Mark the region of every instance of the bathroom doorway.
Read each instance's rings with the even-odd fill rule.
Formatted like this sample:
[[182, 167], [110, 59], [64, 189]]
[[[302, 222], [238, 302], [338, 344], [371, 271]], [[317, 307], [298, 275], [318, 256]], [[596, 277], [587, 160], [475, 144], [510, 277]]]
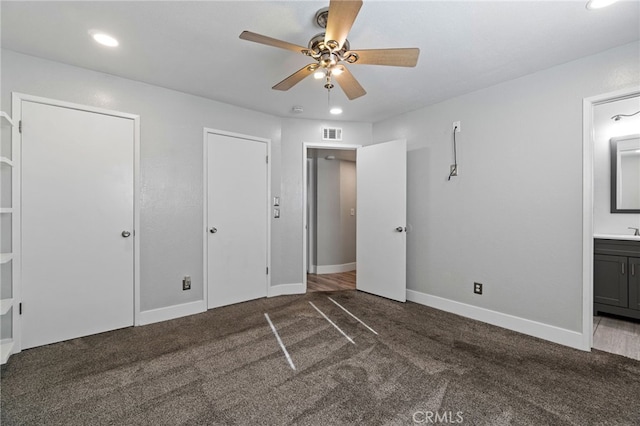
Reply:
[[[585, 167], [584, 258], [585, 294], [584, 331], [590, 342], [588, 347], [640, 360], [640, 280], [633, 276], [640, 273], [635, 266], [636, 251], [640, 250], [640, 237], [634, 236], [634, 228], [640, 228], [640, 212], [626, 210], [617, 205], [615, 181], [622, 182], [615, 173], [613, 147], [621, 141], [627, 143], [640, 134], [640, 94], [637, 88], [605, 95], [585, 100]], [[630, 154], [621, 159], [628, 163], [631, 159], [635, 167], [633, 181], [636, 186], [632, 192], [638, 196], [637, 177], [640, 172], [640, 158], [636, 158], [640, 153], [632, 150], [624, 154]], [[617, 163], [622, 165], [619, 158]]]

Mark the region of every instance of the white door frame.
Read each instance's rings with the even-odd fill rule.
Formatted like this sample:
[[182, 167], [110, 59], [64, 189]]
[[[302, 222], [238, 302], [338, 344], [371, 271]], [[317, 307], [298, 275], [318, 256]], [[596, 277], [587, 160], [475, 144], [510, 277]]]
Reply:
[[315, 274], [317, 271], [317, 265], [310, 264], [315, 255], [315, 244], [316, 242], [314, 237], [315, 225], [313, 220], [309, 220], [311, 213], [317, 209], [316, 181], [314, 174], [310, 174], [310, 167], [315, 166], [317, 170], [317, 159], [311, 159], [307, 158], [306, 167], [307, 177], [306, 181], [307, 197], [307, 228], [305, 233], [307, 237], [306, 250], [307, 248], [306, 257], [306, 267], [307, 273], [311, 273]]
[[307, 217], [307, 204], [308, 200], [307, 187], [308, 174], [307, 171], [307, 149], [325, 149], [348, 150], [356, 150], [363, 146], [358, 144], [319, 143], [313, 142], [303, 142], [302, 158], [303, 180], [302, 185], [303, 189], [302, 234], [302, 256], [303, 260], [302, 264], [303, 282], [303, 293], [307, 291]]
[[[90, 106], [20, 93], [12, 91], [12, 113], [16, 122], [20, 122], [22, 118], [22, 102], [25, 101], [95, 113], [133, 120], [134, 124], [134, 198], [133, 202], [134, 220], [133, 238], [134, 252], [134, 325], [140, 325], [140, 206], [140, 116], [132, 114]], [[21, 186], [18, 178], [18, 182], [12, 182], [12, 203], [14, 210], [12, 221], [12, 250], [14, 254], [13, 265], [14, 300], [20, 301], [21, 293], [21, 228]], [[14, 166], [17, 170], [17, 175], [21, 176], [22, 165], [21, 148], [21, 135], [18, 126], [13, 128], [12, 137]], [[13, 320], [17, 326], [13, 329], [19, 331], [14, 337], [14, 353], [21, 352], [20, 315], [14, 308]]]
[[271, 284], [271, 212], [271, 139], [210, 128], [204, 128], [203, 132], [203, 230], [203, 301], [206, 309], [209, 309], [208, 302], [208, 240], [207, 236], [208, 230], [208, 135], [213, 134], [244, 139], [252, 141], [266, 143], [267, 149], [267, 199], [265, 209], [265, 217], [267, 221], [267, 267], [269, 272], [266, 275], [266, 284], [265, 295], [268, 295]]
[[593, 270], [594, 264], [593, 256], [594, 244], [593, 240], [594, 178], [594, 127], [593, 110], [595, 106], [640, 95], [640, 90], [637, 86], [615, 91], [583, 99], [583, 239], [582, 243], [583, 251], [583, 289], [582, 336], [581, 349], [590, 352], [593, 344]]

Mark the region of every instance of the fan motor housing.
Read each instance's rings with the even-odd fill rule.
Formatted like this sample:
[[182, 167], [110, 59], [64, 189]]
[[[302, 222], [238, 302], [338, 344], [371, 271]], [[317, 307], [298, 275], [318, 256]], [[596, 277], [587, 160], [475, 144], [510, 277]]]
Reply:
[[341, 49], [335, 50], [326, 44], [325, 43], [325, 33], [320, 33], [316, 35], [309, 41], [308, 46], [311, 56], [318, 57], [318, 58], [325, 54], [331, 54], [335, 55], [339, 58], [343, 57], [345, 53], [349, 51], [350, 47], [349, 41], [345, 40]]

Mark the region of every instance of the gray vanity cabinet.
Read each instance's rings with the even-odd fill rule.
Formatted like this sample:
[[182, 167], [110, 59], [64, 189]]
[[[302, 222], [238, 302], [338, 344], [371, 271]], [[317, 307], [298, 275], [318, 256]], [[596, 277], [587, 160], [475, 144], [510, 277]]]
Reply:
[[628, 261], [627, 257], [596, 254], [594, 257], [594, 302], [607, 305], [623, 307], [628, 307], [628, 282], [626, 270]]
[[634, 309], [640, 311], [640, 258], [629, 258], [629, 262], [630, 274], [628, 278], [629, 280], [629, 308]]
[[640, 242], [634, 241], [595, 239], [594, 244], [594, 313], [605, 312], [640, 319]]

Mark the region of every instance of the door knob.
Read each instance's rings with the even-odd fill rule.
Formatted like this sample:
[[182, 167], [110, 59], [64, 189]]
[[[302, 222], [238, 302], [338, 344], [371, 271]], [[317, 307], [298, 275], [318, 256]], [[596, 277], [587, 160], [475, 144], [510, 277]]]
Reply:
[[398, 232], [403, 232], [404, 228], [402, 227], [397, 227], [395, 230]]
[[130, 236], [131, 234], [130, 232], [125, 230], [126, 231], [122, 231], [121, 236], [122, 234], [122, 237], [126, 238]]
[[217, 233], [217, 228], [213, 227], [209, 230], [211, 234], [216, 233]]

